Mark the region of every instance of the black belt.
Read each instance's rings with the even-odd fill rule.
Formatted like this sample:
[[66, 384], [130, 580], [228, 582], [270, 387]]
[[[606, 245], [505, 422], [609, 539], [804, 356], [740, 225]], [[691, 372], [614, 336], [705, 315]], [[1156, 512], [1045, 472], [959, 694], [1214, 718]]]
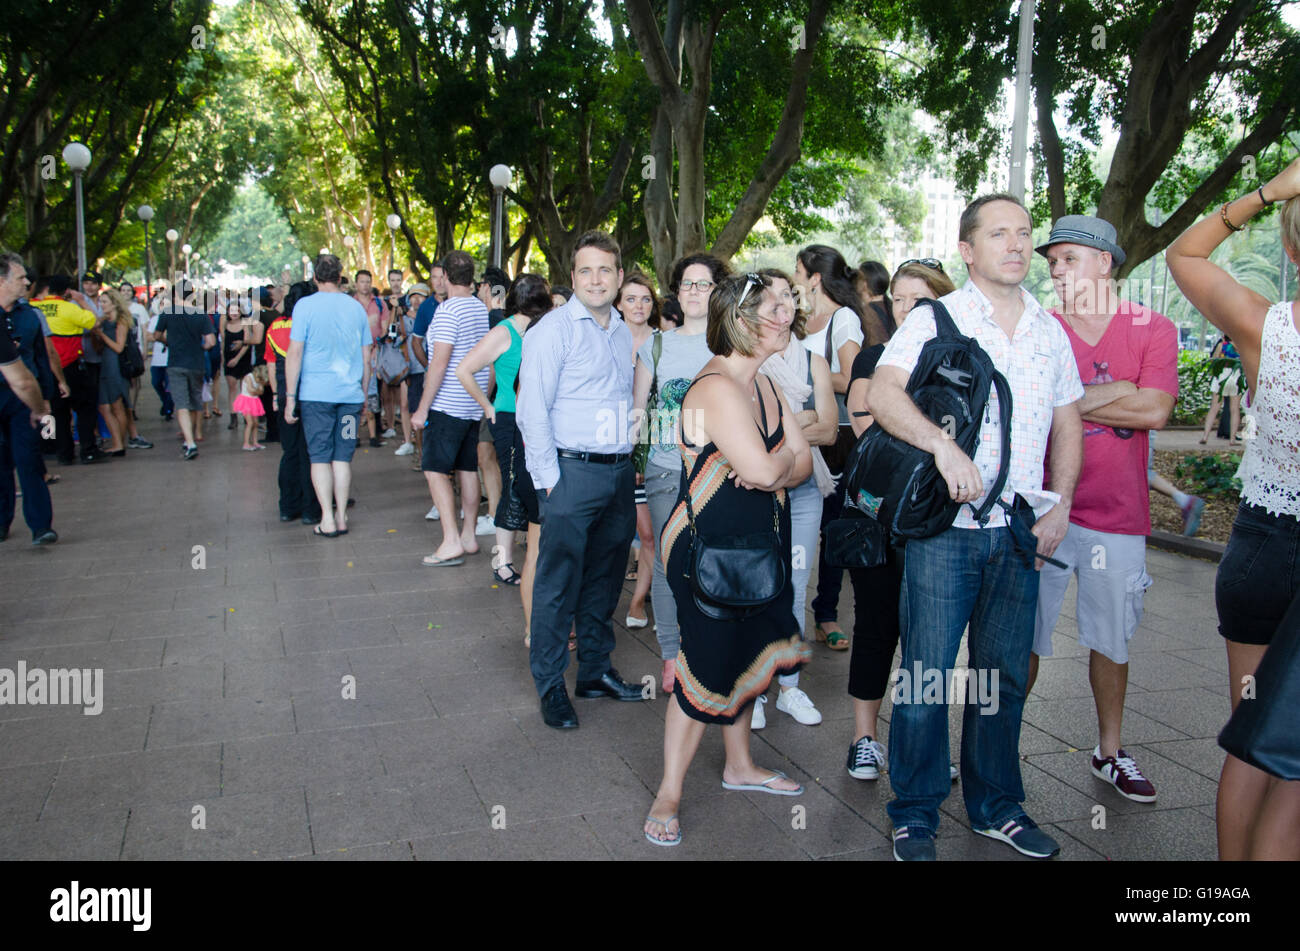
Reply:
[[566, 449], [557, 449], [557, 457], [575, 459], [591, 463], [608, 464], [616, 464], [631, 459], [631, 453], [615, 453], [611, 454], [575, 451]]

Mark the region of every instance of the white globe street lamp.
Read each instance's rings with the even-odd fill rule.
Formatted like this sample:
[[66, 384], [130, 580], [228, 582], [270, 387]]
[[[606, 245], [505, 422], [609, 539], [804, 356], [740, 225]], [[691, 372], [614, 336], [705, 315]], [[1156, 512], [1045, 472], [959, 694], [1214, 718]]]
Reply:
[[395, 232], [401, 226], [402, 220], [398, 214], [394, 213], [390, 213], [386, 218], [386, 223], [390, 231], [390, 258], [389, 271], [395, 270]]
[[492, 232], [490, 244], [490, 259], [493, 266], [500, 269], [506, 242], [504, 204], [504, 189], [509, 186], [513, 176], [512, 170], [504, 164], [496, 164], [489, 171], [489, 180], [494, 189], [492, 212]]
[[151, 259], [148, 236], [149, 224], [154, 216], [154, 209], [145, 203], [137, 208], [137, 215], [144, 225], [144, 244], [146, 300], [147, 301], [152, 282], [151, 277]]
[[82, 289], [82, 280], [86, 267], [85, 248], [84, 213], [82, 186], [82, 175], [88, 168], [92, 159], [92, 154], [88, 147], [79, 142], [71, 142], [62, 150], [62, 157], [74, 173], [76, 215], [77, 273], [78, 291]]

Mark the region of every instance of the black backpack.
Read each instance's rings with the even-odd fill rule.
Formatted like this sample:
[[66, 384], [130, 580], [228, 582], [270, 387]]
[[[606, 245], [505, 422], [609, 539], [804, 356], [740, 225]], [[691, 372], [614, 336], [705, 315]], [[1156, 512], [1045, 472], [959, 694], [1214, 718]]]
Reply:
[[129, 329], [126, 345], [121, 353], [116, 355], [119, 363], [121, 374], [125, 379], [133, 379], [142, 375], [144, 371], [144, 363], [136, 335], [136, 329], [133, 327]]
[[[946, 308], [936, 300], [918, 300], [914, 307], [929, 305], [935, 317], [936, 335], [924, 344], [905, 389], [926, 418], [947, 431], [962, 450], [973, 460], [978, 445], [981, 417], [985, 412], [991, 386], [997, 389], [1002, 440], [998, 475], [982, 507], [971, 510], [982, 525], [1003, 491], [1009, 470], [1012, 397], [1009, 384], [974, 338], [961, 335]], [[852, 449], [845, 466], [846, 504], [877, 521], [895, 544], [903, 544], [907, 539], [932, 537], [950, 528], [961, 506], [952, 500], [931, 454], [888, 433], [877, 423], [867, 430]]]

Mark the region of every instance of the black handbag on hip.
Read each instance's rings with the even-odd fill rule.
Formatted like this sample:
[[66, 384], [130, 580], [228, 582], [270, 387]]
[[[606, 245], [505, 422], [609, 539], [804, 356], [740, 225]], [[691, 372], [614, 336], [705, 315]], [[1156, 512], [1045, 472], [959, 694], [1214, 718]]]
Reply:
[[774, 493], [771, 494], [772, 524], [770, 529], [746, 534], [703, 535], [698, 532], [689, 492], [688, 477], [683, 459], [682, 490], [686, 503], [691, 535], [687, 572], [696, 606], [705, 615], [716, 620], [737, 620], [754, 615], [779, 596], [787, 581], [787, 567], [783, 552], [779, 528], [779, 507]]
[[[1218, 737], [1219, 746], [1235, 757], [1282, 780], [1300, 780], [1300, 732], [1297, 728], [1297, 711], [1300, 707], [1300, 595], [1292, 601], [1254, 675], [1254, 697], [1241, 701]], [[1233, 685], [1233, 689], [1242, 689], [1242, 685]]]

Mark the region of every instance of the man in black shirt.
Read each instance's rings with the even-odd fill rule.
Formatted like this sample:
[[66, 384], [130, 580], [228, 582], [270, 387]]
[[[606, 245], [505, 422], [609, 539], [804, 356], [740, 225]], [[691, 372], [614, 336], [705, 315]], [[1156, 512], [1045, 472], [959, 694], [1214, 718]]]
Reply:
[[202, 387], [206, 358], [205, 351], [216, 345], [216, 337], [208, 317], [195, 305], [193, 285], [184, 282], [173, 287], [173, 308], [161, 314], [152, 338], [169, 346], [168, 378], [185, 442], [183, 457], [189, 461], [197, 456], [198, 448], [194, 436], [193, 413], [202, 409]]

